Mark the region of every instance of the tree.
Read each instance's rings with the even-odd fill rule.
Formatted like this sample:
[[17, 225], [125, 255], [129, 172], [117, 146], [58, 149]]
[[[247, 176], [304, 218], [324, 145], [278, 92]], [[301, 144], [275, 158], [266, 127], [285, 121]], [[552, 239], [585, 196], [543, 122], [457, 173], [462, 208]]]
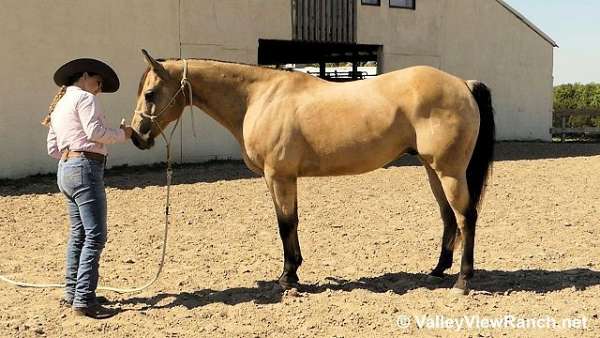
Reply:
[[[595, 109], [600, 110], [600, 84], [596, 83], [585, 84], [576, 83], [572, 84], [565, 84], [554, 87], [554, 99], [553, 106], [554, 110], [575, 109]], [[576, 128], [586, 126], [600, 127], [600, 116], [593, 117], [579, 116], [570, 117], [567, 123], [570, 126]], [[554, 118], [553, 123], [554, 126], [560, 126], [560, 119]]]

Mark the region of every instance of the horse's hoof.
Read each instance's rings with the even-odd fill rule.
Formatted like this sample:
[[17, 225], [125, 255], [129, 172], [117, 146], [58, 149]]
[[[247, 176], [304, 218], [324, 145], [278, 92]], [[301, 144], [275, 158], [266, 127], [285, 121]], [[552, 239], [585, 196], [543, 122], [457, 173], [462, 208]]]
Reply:
[[453, 294], [460, 295], [468, 295], [469, 293], [469, 289], [462, 289], [457, 287], [453, 287], [451, 290], [452, 295]]
[[298, 289], [299, 287], [299, 285], [297, 281], [291, 281], [279, 280], [278, 283], [281, 287], [283, 290]]
[[296, 297], [296, 298], [304, 296], [295, 288], [291, 288], [284, 291], [284, 297]]
[[468, 295], [470, 290], [469, 283], [470, 285], [469, 281], [466, 280], [459, 277], [459, 278], [454, 285], [452, 289], [452, 293], [464, 295]]

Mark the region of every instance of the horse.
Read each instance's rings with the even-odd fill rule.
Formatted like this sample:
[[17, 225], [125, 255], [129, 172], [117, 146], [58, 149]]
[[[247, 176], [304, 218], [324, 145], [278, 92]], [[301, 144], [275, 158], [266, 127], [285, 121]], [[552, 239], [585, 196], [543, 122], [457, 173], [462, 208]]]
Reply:
[[190, 104], [199, 108], [228, 130], [239, 143], [243, 160], [250, 170], [263, 176], [273, 200], [283, 249], [283, 271], [278, 280], [283, 289], [299, 288], [298, 269], [303, 261], [298, 238], [297, 177], [360, 174], [380, 168], [406, 153], [417, 155], [426, 171], [433, 194], [439, 206], [444, 228], [438, 262], [429, 275], [436, 281], [446, 277], [444, 272], [452, 266], [454, 250], [462, 245], [461, 268], [452, 290], [467, 295], [474, 272], [474, 240], [478, 213], [493, 159], [495, 136], [495, 126], [491, 92], [483, 82], [471, 80], [467, 81], [432, 67], [418, 66], [390, 72], [365, 80], [341, 83], [330, 82], [304, 73], [246, 64], [204, 59], [155, 59], [142, 49], [147, 66], [139, 84], [136, 106], [131, 122], [133, 130], [132, 142], [140, 149], [148, 149], [171, 122], [179, 120], [185, 107]]

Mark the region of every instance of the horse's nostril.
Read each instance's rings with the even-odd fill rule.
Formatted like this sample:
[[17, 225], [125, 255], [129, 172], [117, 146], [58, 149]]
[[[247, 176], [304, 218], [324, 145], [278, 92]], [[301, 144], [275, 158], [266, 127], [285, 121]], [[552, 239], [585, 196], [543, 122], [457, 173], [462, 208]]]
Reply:
[[140, 147], [140, 143], [139, 140], [135, 134], [131, 139], [133, 144], [137, 147], [139, 148]]
[[143, 135], [148, 133], [150, 131], [151, 127], [150, 121], [144, 120], [140, 123], [139, 133]]

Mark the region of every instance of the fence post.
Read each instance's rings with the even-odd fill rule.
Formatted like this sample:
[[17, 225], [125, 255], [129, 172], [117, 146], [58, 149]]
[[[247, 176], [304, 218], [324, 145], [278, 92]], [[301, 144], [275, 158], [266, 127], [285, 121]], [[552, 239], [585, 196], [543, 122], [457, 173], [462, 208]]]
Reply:
[[565, 142], [565, 135], [566, 121], [566, 116], [563, 115], [561, 118], [561, 127], [562, 131], [561, 138], [561, 143], [564, 142]]

